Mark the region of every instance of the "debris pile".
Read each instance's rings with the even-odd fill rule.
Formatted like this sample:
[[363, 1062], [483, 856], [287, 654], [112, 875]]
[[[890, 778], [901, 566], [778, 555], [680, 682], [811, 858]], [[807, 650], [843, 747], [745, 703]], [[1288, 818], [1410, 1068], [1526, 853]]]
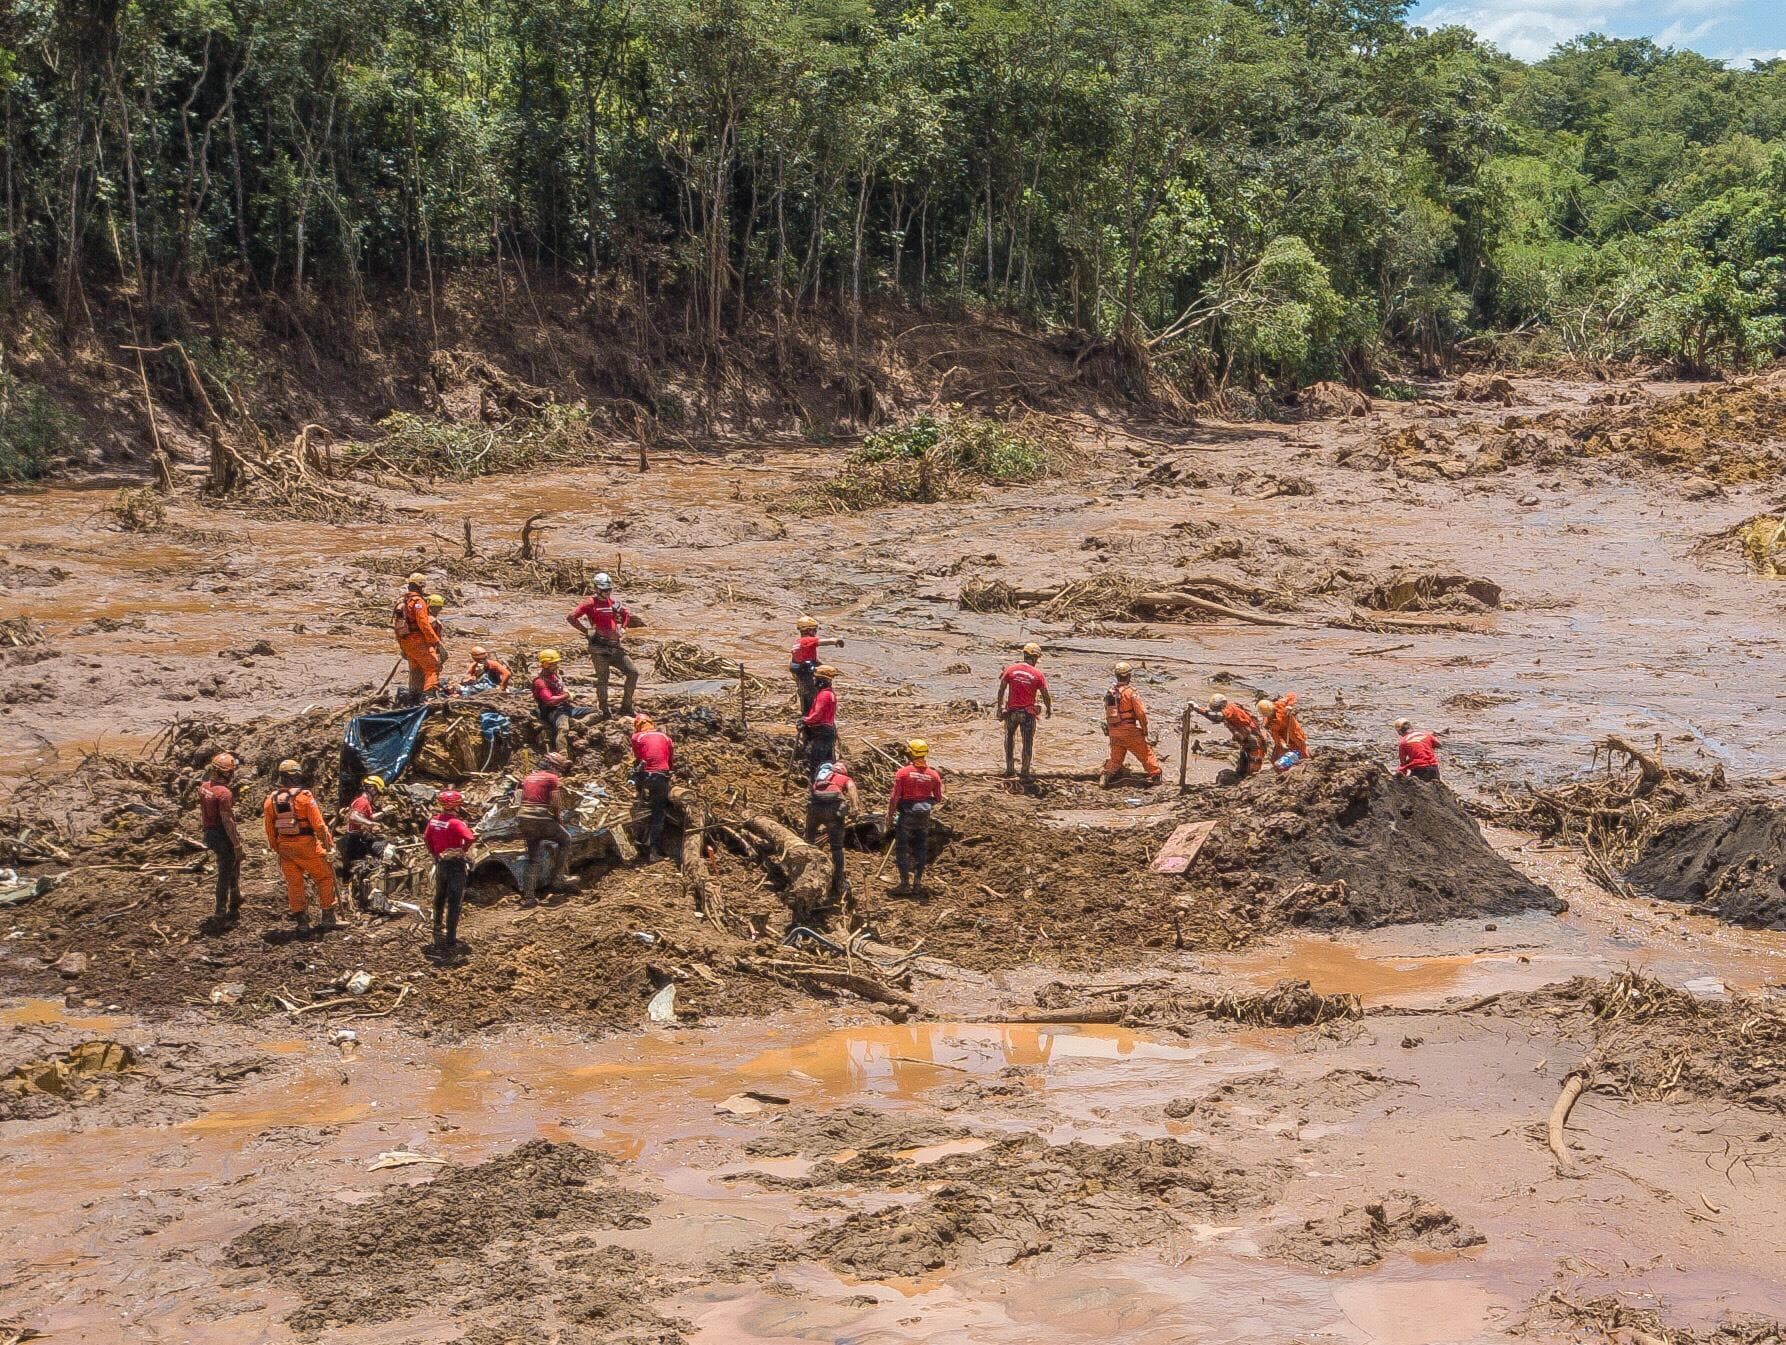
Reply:
[[1650, 897], [1689, 904], [1694, 909], [1738, 925], [1786, 931], [1786, 804], [1773, 797], [1745, 797], [1733, 801], [1708, 798], [1654, 819], [1644, 832], [1637, 860], [1623, 875], [1632, 887]]
[[1455, 794], [1441, 783], [1395, 776], [1380, 764], [1353, 752], [1322, 752], [1282, 778], [1254, 777], [1240, 792], [1208, 785], [1192, 792], [1193, 800], [1218, 823], [1185, 876], [1187, 883], [1218, 898], [1231, 939], [1237, 943], [1257, 932], [1292, 925], [1320, 927], [1371, 926], [1564, 909], [1554, 892], [1522, 875], [1489, 845]]

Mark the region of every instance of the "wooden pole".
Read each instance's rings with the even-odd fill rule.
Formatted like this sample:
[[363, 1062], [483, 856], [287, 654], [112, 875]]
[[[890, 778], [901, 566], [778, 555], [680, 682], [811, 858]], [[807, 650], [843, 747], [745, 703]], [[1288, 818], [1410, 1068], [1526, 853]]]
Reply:
[[1191, 722], [1191, 708], [1187, 705], [1181, 713], [1180, 726], [1180, 734], [1179, 787], [1182, 793], [1187, 787], [1188, 762]]
[[741, 727], [748, 728], [747, 691], [746, 672], [744, 663], [740, 660], [738, 667], [739, 686], [738, 690]]

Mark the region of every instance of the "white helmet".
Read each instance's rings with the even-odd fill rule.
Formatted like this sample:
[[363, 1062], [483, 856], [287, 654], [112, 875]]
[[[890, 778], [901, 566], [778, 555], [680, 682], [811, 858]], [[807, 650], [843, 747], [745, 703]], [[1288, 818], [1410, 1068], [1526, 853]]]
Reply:
[[608, 590], [613, 587], [612, 578], [605, 572], [599, 572], [594, 576], [593, 585], [596, 590]]
[[834, 765], [827, 763], [820, 766], [814, 777], [816, 784], [825, 784], [835, 775]]

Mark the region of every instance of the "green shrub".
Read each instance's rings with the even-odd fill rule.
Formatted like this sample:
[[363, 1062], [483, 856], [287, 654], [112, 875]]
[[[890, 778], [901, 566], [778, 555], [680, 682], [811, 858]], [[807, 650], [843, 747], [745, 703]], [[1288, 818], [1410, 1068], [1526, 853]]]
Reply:
[[1058, 469], [1071, 453], [1065, 436], [1037, 421], [1007, 424], [951, 406], [942, 417], [925, 412], [905, 424], [871, 434], [848, 456], [838, 474], [800, 501], [807, 508], [856, 510], [889, 503], [927, 503], [968, 496], [981, 484], [1006, 485], [1037, 481]]
[[15, 482], [34, 480], [42, 476], [53, 458], [68, 451], [72, 443], [77, 423], [58, 407], [45, 392], [18, 379], [0, 363], [0, 481]]
[[357, 446], [346, 455], [351, 465], [384, 468], [409, 474], [467, 478], [491, 474], [521, 471], [548, 463], [579, 460], [587, 455], [593, 441], [588, 413], [583, 407], [552, 404], [531, 419], [502, 426], [460, 423], [397, 411], [378, 423], [379, 439]]

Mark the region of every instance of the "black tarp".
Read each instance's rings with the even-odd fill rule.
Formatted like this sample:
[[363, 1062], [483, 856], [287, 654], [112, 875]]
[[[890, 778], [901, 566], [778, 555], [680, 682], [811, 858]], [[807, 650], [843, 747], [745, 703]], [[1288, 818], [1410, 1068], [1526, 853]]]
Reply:
[[393, 784], [408, 766], [417, 746], [429, 709], [427, 704], [358, 716], [347, 723], [343, 744], [340, 787], [343, 797], [348, 798], [367, 774], [376, 774]]

